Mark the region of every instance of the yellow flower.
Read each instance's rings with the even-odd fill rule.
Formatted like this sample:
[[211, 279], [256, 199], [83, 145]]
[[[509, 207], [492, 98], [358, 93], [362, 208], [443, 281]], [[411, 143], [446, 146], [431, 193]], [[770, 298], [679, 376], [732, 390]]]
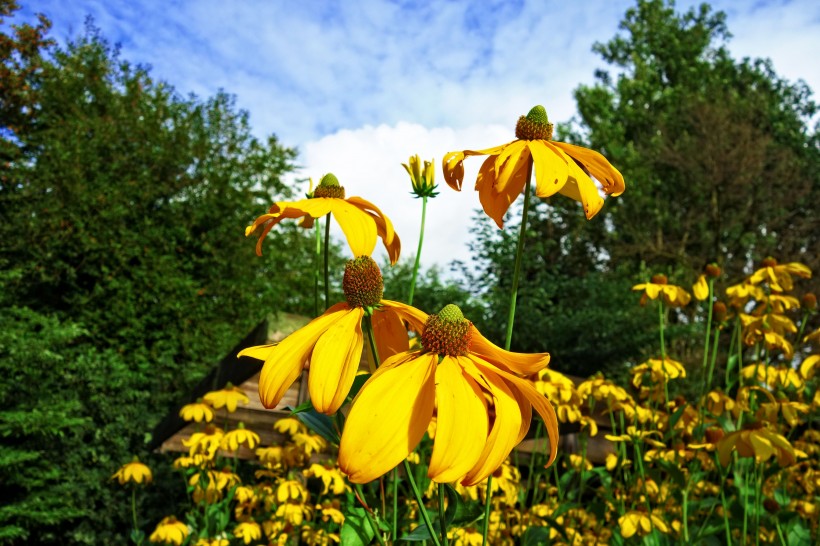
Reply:
[[636, 534], [641, 537], [649, 534], [653, 528], [662, 533], [669, 533], [669, 529], [665, 522], [657, 515], [653, 513], [649, 514], [639, 511], [630, 511], [619, 518], [618, 522], [620, 527], [621, 533], [624, 538], [629, 538]]
[[296, 480], [286, 480], [279, 484], [276, 494], [276, 499], [278, 503], [293, 502], [299, 502], [303, 503], [307, 502], [309, 495], [302, 483]]
[[474, 527], [468, 527], [466, 528], [452, 528], [447, 531], [448, 539], [452, 542], [454, 546], [482, 546], [483, 542], [483, 536], [481, 532]]
[[409, 164], [401, 164], [410, 176], [413, 189], [412, 193], [418, 198], [427, 197], [434, 197], [439, 193], [435, 192], [437, 186], [434, 182], [435, 174], [435, 169], [433, 161], [424, 161], [424, 168], [421, 167], [421, 160], [417, 154], [409, 158]]
[[197, 432], [192, 434], [190, 438], [182, 440], [184, 446], [189, 447], [189, 456], [193, 457], [196, 454], [200, 454], [205, 455], [209, 458], [213, 458], [216, 452], [219, 448], [225, 432], [220, 428], [213, 425], [208, 425], [203, 432]]
[[443, 168], [445, 180], [451, 188], [461, 191], [464, 175], [464, 159], [469, 156], [488, 155], [480, 169], [475, 186], [485, 213], [493, 219], [499, 227], [503, 227], [503, 217], [511, 204], [525, 188], [530, 173], [534, 171], [536, 182], [536, 195], [543, 199], [559, 193], [582, 203], [586, 217], [591, 218], [603, 207], [603, 201], [592, 177], [601, 184], [605, 194], [616, 196], [624, 192], [625, 187], [622, 175], [600, 153], [578, 146], [552, 140], [552, 125], [548, 120], [544, 106], [534, 106], [527, 115], [520, 117], [516, 129], [517, 140], [485, 150], [465, 150], [446, 154], [443, 159]]
[[305, 367], [309, 368], [308, 387], [311, 401], [316, 411], [327, 414], [334, 414], [344, 402], [354, 381], [360, 363], [364, 340], [361, 323], [366, 314], [371, 314], [379, 357], [384, 359], [391, 355], [408, 349], [409, 343], [404, 321], [408, 322], [413, 330], [419, 331], [424, 324], [425, 314], [405, 304], [381, 299], [383, 292], [383, 280], [378, 265], [367, 255], [348, 262], [345, 268], [343, 287], [347, 302], [334, 304], [325, 313], [290, 335], [278, 344], [247, 348], [238, 354], [265, 361], [259, 380], [260, 401], [267, 408], [275, 408]]
[[765, 291], [758, 285], [750, 281], [750, 279], [746, 279], [742, 283], [728, 287], [726, 290], [726, 294], [729, 299], [729, 304], [738, 309], [742, 308], [751, 298], [761, 302], [765, 297]]
[[173, 544], [178, 546], [182, 544], [189, 534], [189, 529], [184, 523], [180, 522], [173, 516], [165, 517], [159, 524], [149, 538], [150, 542], [160, 542], [166, 544]]
[[228, 383], [225, 388], [217, 391], [212, 391], [205, 394], [203, 398], [205, 402], [211, 404], [214, 408], [219, 409], [223, 407], [230, 413], [235, 412], [239, 403], [246, 405], [249, 403], [249, 398], [241, 389]]
[[315, 477], [321, 480], [324, 486], [322, 494], [327, 494], [329, 490], [335, 495], [340, 495], [350, 488], [345, 483], [344, 476], [338, 468], [332, 467], [327, 467], [314, 463], [307, 469], [303, 470], [304, 477]]
[[343, 231], [354, 257], [373, 254], [378, 236], [382, 239], [392, 265], [397, 262], [400, 252], [400, 239], [394, 231], [392, 223], [375, 205], [359, 197], [344, 198], [345, 192], [334, 175], [328, 173], [322, 179], [314, 194], [314, 198], [291, 202], [277, 202], [270, 208], [269, 212], [258, 217], [251, 226], [246, 228], [246, 237], [262, 226], [256, 249], [257, 254], [261, 255], [262, 242], [270, 230], [283, 219], [307, 217], [315, 219], [331, 213]]
[[643, 441], [655, 447], [665, 448], [666, 444], [652, 438], [652, 436], [657, 436], [662, 438], [662, 434], [657, 430], [648, 431], [640, 430], [635, 427], [630, 425], [628, 426], [625, 434], [617, 435], [605, 435], [606, 439], [612, 442], [623, 442], [634, 443], [642, 440]]
[[238, 523], [234, 530], [234, 535], [238, 538], [242, 539], [245, 544], [249, 544], [255, 540], [261, 539], [262, 534], [262, 530], [259, 524], [254, 521], [245, 521]]
[[762, 267], [753, 273], [750, 278], [750, 282], [757, 284], [763, 282], [767, 282], [772, 289], [779, 292], [786, 292], [792, 290], [793, 286], [793, 282], [792, 275], [804, 278], [811, 278], [812, 274], [810, 269], [802, 263], [795, 262], [784, 264], [778, 264], [776, 260], [770, 257], [763, 260]]
[[709, 293], [709, 288], [707, 279], [705, 274], [701, 274], [698, 278], [696, 282], [692, 287], [693, 293], [696, 299], [700, 301], [707, 300]]
[[663, 275], [656, 275], [652, 277], [651, 282], [639, 284], [632, 287], [632, 291], [644, 291], [641, 301], [641, 305], [645, 304], [647, 298], [654, 300], [661, 296], [664, 302], [671, 307], [684, 307], [690, 302], [691, 298], [689, 293], [679, 286], [667, 284], [667, 278]]
[[223, 438], [221, 444], [222, 449], [232, 452], [238, 450], [241, 445], [245, 444], [248, 449], [253, 449], [260, 443], [260, 437], [254, 432], [244, 428], [244, 424], [240, 422], [237, 429], [232, 430], [226, 433]]
[[436, 410], [437, 426], [428, 475], [434, 482], [445, 483], [461, 480], [464, 485], [479, 483], [499, 467], [528, 431], [533, 405], [545, 421], [550, 443], [549, 465], [556, 456], [558, 430], [555, 412], [545, 397], [536, 391], [532, 383], [524, 378], [535, 374], [548, 364], [549, 355], [545, 353], [528, 355], [504, 351], [486, 340], [454, 305], [448, 305], [437, 315], [429, 316], [421, 336], [422, 350], [398, 354], [384, 362], [365, 384], [354, 402], [344, 428], [339, 451], [339, 465], [353, 483], [366, 483], [387, 472], [408, 456], [422, 438]]
[[203, 403], [201, 399], [194, 403], [185, 405], [180, 409], [179, 414], [185, 421], [206, 422], [211, 422], [214, 417], [214, 412], [210, 405]]
[[292, 437], [297, 434], [302, 433], [306, 433], [307, 429], [303, 423], [296, 418], [290, 417], [286, 417], [278, 420], [273, 426], [273, 429], [283, 434], [288, 434]]
[[713, 415], [717, 417], [728, 411], [730, 411], [734, 408], [735, 404], [734, 400], [723, 393], [718, 391], [710, 391], [704, 398], [704, 402], [708, 411]]
[[131, 462], [124, 465], [113, 475], [111, 479], [116, 479], [122, 486], [129, 482], [133, 482], [137, 484], [149, 484], [152, 480], [152, 473], [149, 467], [141, 462], [135, 457]]
[[798, 371], [788, 366], [778, 366], [768, 365], [761, 363], [747, 365], [741, 370], [741, 374], [744, 379], [754, 379], [765, 384], [771, 389], [782, 388], [786, 389], [792, 387], [800, 391], [804, 386], [804, 382]]
[[634, 367], [630, 372], [632, 375], [632, 385], [639, 389], [648, 375], [652, 384], [657, 385], [662, 385], [670, 379], [686, 378], [686, 373], [685, 368], [681, 363], [668, 358], [661, 359], [650, 359], [646, 362]]
[[808, 380], [812, 378], [815, 374], [815, 370], [820, 362], [820, 354], [812, 354], [804, 359], [800, 366], [799, 370], [801, 375], [803, 379]]
[[209, 539], [204, 537], [198, 539], [194, 546], [230, 546], [230, 541], [225, 537]]
[[725, 467], [729, 464], [732, 451], [737, 451], [739, 456], [743, 457], [754, 458], [759, 462], [767, 460], [773, 456], [777, 458], [778, 463], [782, 466], [790, 466], [796, 462], [796, 456], [793, 448], [786, 438], [771, 430], [760, 425], [753, 425], [748, 428], [727, 434], [717, 442], [718, 457], [721, 465]]

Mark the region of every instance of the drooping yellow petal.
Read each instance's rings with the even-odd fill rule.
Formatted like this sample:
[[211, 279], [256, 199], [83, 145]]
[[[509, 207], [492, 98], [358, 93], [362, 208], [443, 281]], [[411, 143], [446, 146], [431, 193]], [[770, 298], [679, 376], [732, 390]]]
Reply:
[[598, 191], [598, 189], [594, 183], [590, 178], [575, 162], [571, 160], [568, 165], [569, 175], [567, 182], [558, 192], [582, 204], [587, 219], [591, 219], [601, 210], [604, 202]]
[[533, 157], [536, 182], [536, 195], [541, 198], [546, 198], [551, 196], [560, 190], [567, 181], [569, 176], [568, 161], [572, 161], [563, 154], [556, 153], [553, 149], [546, 146], [544, 141], [529, 141], [529, 148]]
[[437, 366], [435, 376], [436, 388], [437, 426], [434, 446], [427, 475], [433, 480], [440, 483], [449, 483], [462, 478], [476, 463], [484, 448], [488, 433], [488, 417], [486, 403], [480, 389], [470, 377], [464, 374], [459, 362], [465, 358], [445, 356]]
[[375, 248], [377, 236], [377, 227], [371, 216], [357, 207], [343, 200], [335, 199], [331, 210], [334, 218], [338, 223], [345, 235], [346, 239], [354, 257], [366, 255], [370, 256]]
[[385, 311], [391, 311], [397, 314], [402, 321], [406, 322], [411, 330], [419, 334], [422, 332], [428, 318], [428, 315], [412, 306], [403, 303], [390, 300], [381, 300], [380, 304]]
[[401, 353], [390, 359], [367, 381], [355, 399], [345, 425], [339, 450], [339, 465], [353, 483], [366, 483], [384, 474], [401, 462], [415, 447], [423, 436], [432, 417], [435, 403], [435, 368], [438, 357], [432, 354], [409, 353], [414, 358], [408, 359], [408, 353]]
[[502, 145], [487, 149], [474, 151], [470, 150], [457, 151], [448, 153], [443, 157], [442, 164], [443, 173], [446, 182], [453, 190], [460, 191], [462, 186], [464, 175], [464, 169], [463, 162], [466, 157], [476, 155], [488, 155], [492, 156], [497, 154], [507, 145]]
[[504, 368], [514, 373], [526, 376], [534, 374], [547, 367], [550, 361], [550, 355], [546, 353], [535, 353], [529, 354], [506, 351], [495, 345], [488, 340], [473, 326], [470, 330], [471, 336], [471, 347], [470, 352], [493, 364]]
[[503, 379], [486, 369], [480, 370], [475, 364], [475, 360], [471, 355], [460, 361], [466, 373], [472, 377], [481, 388], [491, 394], [495, 411], [495, 418], [486, 443], [478, 460], [462, 481], [462, 485], [474, 485], [482, 481], [502, 464], [514, 447], [520, 431], [522, 418], [520, 409], [512, 392]]
[[363, 345], [363, 337], [361, 322], [364, 312], [362, 308], [358, 307], [351, 310], [332, 325], [318, 340], [312, 353], [308, 383], [311, 400], [315, 409], [320, 413], [333, 414], [341, 407], [350, 390], [360, 363]]
[[[512, 374], [499, 369], [495, 372], [508, 382], [513, 390], [516, 390], [525, 396], [542, 418], [544, 421], [550, 444], [550, 455], [546, 466], [551, 465], [557, 454], [558, 432], [558, 419], [552, 406], [545, 396], [538, 392], [530, 381], [521, 378]], [[480, 370], [487, 372], [490, 365], [491, 364], [473, 359]]]
[[372, 324], [379, 358], [383, 361], [397, 354], [409, 350], [409, 342], [408, 333], [403, 322], [397, 313], [389, 308], [380, 308], [375, 311], [372, 316]]
[[582, 165], [601, 184], [603, 189], [606, 194], [616, 196], [621, 195], [625, 189], [625, 184], [622, 174], [614, 167], [609, 162], [604, 156], [597, 152], [586, 148], [562, 142], [552, 141], [548, 143], [559, 148], [572, 158]]
[[259, 388], [260, 400], [265, 407], [270, 409], [276, 406], [293, 383], [297, 379], [317, 340], [325, 330], [347, 313], [349, 308], [346, 303], [339, 303], [328, 309], [325, 313], [302, 328], [291, 334], [275, 346], [267, 346], [251, 347], [240, 352], [238, 356], [249, 356], [255, 358], [265, 358], [259, 381]]
[[376, 224], [377, 232], [378, 236], [382, 239], [390, 260], [391, 265], [395, 265], [400, 255], [401, 245], [399, 237], [395, 232], [392, 223], [388, 217], [381, 212], [381, 210], [372, 203], [360, 197], [353, 196], [347, 199], [348, 203], [352, 204], [370, 216]]
[[495, 185], [493, 189], [498, 193], [503, 193], [507, 185], [514, 175], [524, 167], [525, 171], [530, 157], [529, 148], [526, 141], [514, 141], [508, 145], [495, 157], [494, 168], [497, 177]]

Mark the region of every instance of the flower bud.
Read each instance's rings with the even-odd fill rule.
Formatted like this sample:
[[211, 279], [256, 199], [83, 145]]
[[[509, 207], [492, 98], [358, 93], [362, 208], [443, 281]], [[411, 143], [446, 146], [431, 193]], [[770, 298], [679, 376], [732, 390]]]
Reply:
[[815, 293], [807, 293], [802, 296], [801, 301], [801, 305], [804, 309], [811, 310], [815, 310], [817, 306], [817, 299]]
[[660, 274], [656, 274], [651, 277], [651, 282], [654, 284], [662, 285], [666, 285], [668, 282], [666, 275]]

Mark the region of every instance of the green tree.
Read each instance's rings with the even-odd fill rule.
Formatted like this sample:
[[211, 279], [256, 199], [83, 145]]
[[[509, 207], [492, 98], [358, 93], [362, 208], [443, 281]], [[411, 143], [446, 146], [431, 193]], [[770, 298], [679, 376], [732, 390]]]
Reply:
[[109, 478], [116, 468], [141, 450], [156, 421], [269, 312], [281, 310], [309, 313], [313, 306], [311, 271], [293, 257], [313, 255], [313, 234], [292, 224], [280, 226], [269, 235], [261, 259], [254, 254], [255, 238], [244, 238], [243, 228], [274, 201], [293, 194], [282, 180], [296, 154], [271, 137], [260, 141], [251, 134], [247, 114], [236, 109], [233, 98], [223, 92], [208, 100], [181, 96], [167, 83], [155, 81], [146, 69], [126, 62], [91, 26], [80, 37], [59, 48], [47, 38], [48, 20], [42, 16], [38, 27], [9, 25], [16, 4], [0, 0], [0, 227], [0, 367], [8, 380], [0, 390], [1, 466], [4, 505], [0, 513], [0, 543], [109, 544], [123, 542], [130, 508]]
[[718, 261], [735, 279], [749, 263], [771, 254], [783, 260], [801, 259], [817, 270], [820, 253], [814, 209], [820, 193], [820, 151], [816, 128], [808, 126], [817, 108], [805, 83], [792, 84], [777, 76], [769, 60], [733, 60], [725, 46], [730, 36], [723, 12], [714, 13], [706, 3], [681, 14], [675, 11], [673, 3], [665, 0], [641, 0], [627, 12], [620, 27], [624, 33], [593, 47], [615, 71], [597, 71], [597, 84], [579, 87], [575, 92], [580, 120], [574, 136], [604, 153], [626, 176], [627, 192], [608, 206], [612, 228], [607, 246], [614, 261], [636, 268], [642, 262], [658, 267], [698, 270], [708, 261]]

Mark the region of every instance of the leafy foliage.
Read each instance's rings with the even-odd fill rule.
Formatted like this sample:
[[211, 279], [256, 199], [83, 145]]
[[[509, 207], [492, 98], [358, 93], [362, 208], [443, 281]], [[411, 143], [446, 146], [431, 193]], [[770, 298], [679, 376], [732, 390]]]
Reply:
[[1, 1], [0, 62], [3, 83], [0, 87], [0, 270], [2, 274], [0, 310], [0, 366], [8, 379], [0, 390], [3, 455], [0, 459], [4, 505], [0, 513], [0, 543], [115, 543], [128, 513], [122, 492], [107, 483], [114, 470], [142, 448], [148, 432], [173, 403], [267, 313], [278, 309], [305, 313], [312, 309], [312, 276], [302, 266], [313, 253], [313, 235], [292, 224], [270, 233], [262, 259], [254, 255], [254, 241], [244, 237], [242, 228], [274, 200], [292, 195], [281, 176], [290, 170], [295, 151], [281, 146], [274, 136], [261, 141], [251, 134], [247, 114], [236, 109], [233, 97], [223, 93], [206, 100], [179, 96], [170, 85], [153, 80], [147, 70], [124, 61], [91, 26], [77, 39], [60, 48], [47, 38], [49, 23], [43, 16], [38, 26], [6, 27], [17, 5]]

